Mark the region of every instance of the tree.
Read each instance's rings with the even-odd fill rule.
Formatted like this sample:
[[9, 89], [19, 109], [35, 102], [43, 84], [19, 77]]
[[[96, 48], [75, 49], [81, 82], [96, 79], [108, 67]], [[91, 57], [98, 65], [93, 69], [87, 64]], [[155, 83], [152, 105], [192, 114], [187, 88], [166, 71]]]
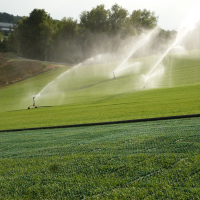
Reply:
[[63, 18], [62, 20], [57, 23], [57, 25], [55, 35], [56, 39], [61, 39], [72, 38], [75, 34], [75, 30], [77, 25], [77, 21], [72, 18]]
[[14, 21], [14, 16], [4, 12], [2, 13], [0, 13], [0, 21], [2, 22], [13, 23]]
[[110, 32], [115, 34], [117, 33], [125, 27], [126, 25], [128, 14], [129, 14], [127, 10], [124, 9], [117, 4], [116, 4], [112, 6], [111, 11], [109, 11], [109, 20]]
[[106, 10], [104, 5], [100, 5], [95, 8], [94, 8], [89, 12], [90, 11], [85, 11], [81, 13], [80, 18], [80, 24], [81, 26], [86, 28], [92, 31], [93, 32], [107, 32], [108, 28], [108, 10]]
[[15, 52], [22, 56], [34, 59], [45, 60], [52, 60], [62, 62], [72, 63], [82, 61], [82, 60], [100, 53], [108, 53], [117, 51], [121, 44], [121, 39], [127, 39], [131, 36], [142, 33], [142, 29], [153, 29], [157, 24], [157, 20], [154, 13], [146, 10], [139, 10], [133, 11], [131, 15], [129, 15], [128, 11], [117, 4], [114, 4], [110, 10], [106, 10], [104, 5], [99, 5], [91, 10], [82, 12], [80, 16], [80, 22], [78, 25], [77, 21], [72, 18], [64, 18], [60, 21], [53, 20], [43, 9], [35, 9], [30, 13], [29, 17], [24, 17], [19, 21], [14, 29], [14, 33], [9, 35], [8, 40], [4, 42], [4, 46], [7, 45], [5, 49]]
[[50, 16], [42, 9], [43, 10], [38, 9], [34, 9], [30, 14], [30, 15], [31, 16], [22, 18], [23, 19], [18, 22], [18, 26], [16, 29], [20, 46], [20, 53], [24, 56], [36, 59], [39, 59], [46, 60], [49, 55], [48, 48], [50, 47], [51, 39], [52, 35], [54, 31], [54, 22]]
[[7, 44], [7, 50], [11, 52], [17, 53], [18, 55], [19, 51], [19, 46], [16, 35], [16, 32], [12, 33], [10, 33], [8, 37]]
[[5, 37], [4, 39], [0, 41], [0, 51], [3, 52], [7, 52], [8, 50], [7, 45], [8, 47], [7, 43], [7, 39]]
[[23, 17], [17, 16], [19, 15], [15, 16], [14, 16], [4, 12], [2, 14], [0, 11], [0, 22], [15, 23], [16, 23]]
[[53, 55], [56, 60], [63, 60], [67, 62], [71, 62], [75, 50], [74, 47], [76, 44], [76, 33], [77, 21], [72, 18], [63, 18], [62, 20], [57, 23], [56, 30], [53, 36], [53, 48], [54, 50]]
[[134, 28], [136, 28], [138, 33], [141, 33], [142, 29], [152, 29], [156, 27], [157, 25], [157, 18], [155, 17], [155, 13], [147, 10], [145, 9], [143, 10], [134, 10], [131, 15], [130, 18], [130, 22]]

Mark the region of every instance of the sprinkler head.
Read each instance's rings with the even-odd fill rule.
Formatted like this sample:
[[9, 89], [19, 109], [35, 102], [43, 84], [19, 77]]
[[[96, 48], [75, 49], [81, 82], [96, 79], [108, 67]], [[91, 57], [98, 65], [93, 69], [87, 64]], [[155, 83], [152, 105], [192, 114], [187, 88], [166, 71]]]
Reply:
[[115, 79], [115, 74], [113, 70], [113, 79]]

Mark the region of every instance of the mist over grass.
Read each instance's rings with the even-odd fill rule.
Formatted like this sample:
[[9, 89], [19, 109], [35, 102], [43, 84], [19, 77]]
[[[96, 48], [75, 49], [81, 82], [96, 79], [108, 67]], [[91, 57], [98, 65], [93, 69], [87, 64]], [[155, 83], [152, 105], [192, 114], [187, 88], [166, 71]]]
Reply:
[[[190, 48], [195, 49], [199, 44], [191, 41], [199, 40], [196, 33], [199, 32], [198, 19], [193, 20], [193, 13], [188, 16], [189, 22], [193, 24], [193, 28], [190, 29], [191, 24], [182, 24], [174, 42], [173, 40], [167, 44], [166, 48], [160, 49], [155, 47], [154, 43], [162, 31], [158, 28], [149, 31], [145, 30], [137, 37], [128, 37], [120, 43], [121, 46], [116, 53], [97, 54], [81, 63], [80, 63], [70, 70], [58, 77], [52, 82], [48, 83], [36, 96], [36, 98], [44, 99], [44, 95], [47, 95], [51, 91], [56, 96], [60, 95], [59, 102], [61, 102], [66, 94], [66, 91], [73, 89], [82, 89], [89, 88], [86, 92], [86, 96], [99, 95], [95, 92], [98, 91], [102, 94], [117, 94], [141, 90], [141, 88], [148, 88], [171, 87], [178, 86], [182, 83], [174, 82], [173, 77], [173, 63], [176, 57], [182, 59], [187, 53], [188, 43], [190, 43]], [[125, 77], [127, 82], [123, 82], [123, 86], [122, 90], [115, 82], [115, 86], [110, 81], [113, 77], [117, 83], [116, 78], [123, 78]], [[169, 59], [169, 54], [173, 54], [174, 58]], [[102, 81], [107, 83], [104, 88]], [[149, 58], [146, 63], [146, 59], [147, 55]], [[196, 62], [198, 62], [199, 57], [197, 56]], [[158, 46], [163, 47], [163, 43]], [[197, 46], [192, 46], [192, 44], [197, 44]], [[137, 57], [142, 59], [137, 61]], [[94, 86], [94, 90], [90, 90], [93, 86]], [[97, 84], [102, 86], [98, 88]], [[176, 67], [180, 67], [179, 63]], [[104, 46], [104, 41], [101, 42]], [[117, 85], [117, 90], [114, 89]], [[182, 85], [185, 84], [183, 80]], [[186, 65], [189, 67], [188, 62]], [[44, 93], [43, 97], [40, 96]], [[168, 78], [168, 84], [166, 81]], [[98, 46], [102, 47], [101, 44]]]
[[[172, 54], [166, 57], [163, 62], [151, 75], [151, 76], [146, 83], [144, 80], [145, 75], [157, 60], [159, 56], [155, 56], [133, 59], [127, 61], [120, 70], [117, 66], [120, 66], [120, 62], [104, 63], [96, 65], [91, 65], [85, 66], [84, 63], [76, 67], [67, 70], [66, 73], [59, 78], [55, 79], [53, 83], [49, 80], [50, 85], [45, 88], [40, 92], [36, 93], [32, 93], [32, 95], [40, 93], [36, 100], [40, 105], [44, 105], [48, 102], [55, 102], [50, 105], [56, 105], [74, 103], [79, 103], [87, 101], [93, 101], [99, 98], [103, 98], [107, 96], [135, 92], [146, 89], [174, 87], [188, 85], [199, 84], [199, 58], [193, 56], [200, 51], [196, 50], [187, 55], [178, 55]], [[100, 59], [104, 58], [104, 55], [99, 55]], [[31, 96], [29, 96], [30, 100]]]
[[[99, 106], [99, 102], [104, 103], [99, 107], [108, 105], [115, 109], [111, 115], [104, 119], [106, 115], [101, 112], [95, 112], [98, 121], [112, 120], [114, 112], [118, 113], [118, 110], [122, 111], [121, 103], [128, 96], [129, 106], [134, 108], [141, 105], [141, 109], [135, 112], [133, 116], [128, 114], [129, 109], [125, 110], [123, 115], [115, 117], [119, 120], [124, 119], [158, 116], [193, 113], [198, 113], [199, 107], [198, 107], [191, 109], [184, 104], [179, 105], [173, 99], [174, 91], [177, 91], [177, 98], [185, 99], [185, 96], [190, 96], [186, 101], [191, 105], [190, 101], [193, 102], [193, 98], [199, 98], [196, 90], [200, 83], [199, 77], [200, 75], [199, 65], [200, 61], [200, 50], [187, 50], [191, 40], [191, 36], [198, 31], [198, 27], [191, 32], [187, 32], [175, 44], [173, 40], [165, 47], [169, 50], [165, 56], [166, 49], [155, 53], [152, 45], [155, 38], [161, 33], [157, 28], [149, 31], [145, 31], [138, 37], [134, 37], [128, 38], [121, 43], [121, 49], [114, 53], [107, 53], [97, 54], [90, 58], [72, 67], [55, 69], [40, 75], [1, 89], [0, 109], [2, 112], [15, 110], [24, 109], [33, 104], [33, 96], [36, 96], [36, 106], [60, 106], [62, 114], [57, 118], [61, 121], [43, 120], [46, 122], [37, 121], [33, 126], [40, 126], [50, 124], [62, 124], [88, 122], [93, 122], [89, 115], [94, 116], [91, 109], [87, 116], [83, 116], [78, 117], [74, 116], [72, 120], [64, 117], [65, 109], [77, 107], [74, 115], [77, 115], [80, 108], [86, 111], [88, 106], [95, 104], [95, 110]], [[169, 100], [172, 104], [175, 103], [170, 110], [168, 106], [161, 112], [157, 110], [159, 106], [166, 98], [165, 92], [169, 92]], [[152, 107], [150, 99], [152, 100], [158, 88], [161, 94], [155, 97], [155, 101], [160, 103], [154, 104], [155, 112], [150, 113], [144, 111]], [[138, 104], [133, 104], [133, 97], [137, 103], [146, 101], [145, 106]], [[119, 107], [112, 107], [113, 101], [117, 100], [117, 105], [119, 102]], [[49, 108], [49, 112], [53, 108], [52, 113], [56, 112], [57, 107]], [[8, 129], [8, 122], [3, 126]], [[19, 123], [18, 127], [22, 125], [23, 120]], [[198, 37], [194, 37], [193, 39], [198, 41]], [[178, 91], [184, 91], [183, 95]], [[175, 113], [173, 110], [177, 105]], [[35, 114], [40, 111], [33, 111]], [[32, 126], [27, 124], [24, 127]], [[195, 93], [191, 95], [191, 90]], [[85, 121], [81, 118], [86, 117]], [[171, 90], [166, 88], [173, 88]], [[16, 126], [14, 122], [13, 127]]]

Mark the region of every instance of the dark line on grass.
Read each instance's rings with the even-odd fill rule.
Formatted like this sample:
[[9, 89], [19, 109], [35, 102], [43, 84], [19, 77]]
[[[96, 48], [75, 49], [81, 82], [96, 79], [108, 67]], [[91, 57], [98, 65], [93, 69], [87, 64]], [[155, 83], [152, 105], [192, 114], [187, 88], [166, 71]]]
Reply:
[[[49, 107], [53, 107], [51, 106], [38, 106], [34, 108], [30, 108], [32, 109], [41, 108]], [[16, 110], [6, 111], [9, 112], [13, 112], [17, 111], [28, 110], [26, 109], [19, 109], [21, 110]]]
[[128, 120], [118, 121], [102, 122], [92, 123], [80, 124], [66, 125], [54, 126], [42, 127], [26, 128], [20, 129], [16, 129], [0, 130], [0, 132], [9, 132], [31, 130], [49, 129], [62, 128], [80, 127], [89, 126], [104, 125], [115, 124], [132, 123], [142, 122], [155, 121], [165, 120], [176, 119], [191, 118], [200, 117], [200, 114], [190, 114], [192, 115], [188, 115], [170, 116], [164, 117], [150, 118], [140, 119]]

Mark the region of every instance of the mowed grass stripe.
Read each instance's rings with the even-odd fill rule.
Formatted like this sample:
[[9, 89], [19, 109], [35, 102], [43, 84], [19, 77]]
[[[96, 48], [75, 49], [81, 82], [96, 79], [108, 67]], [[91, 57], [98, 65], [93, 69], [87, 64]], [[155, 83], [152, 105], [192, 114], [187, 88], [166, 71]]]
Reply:
[[79, 124], [112, 121], [116, 121], [138, 119], [158, 117], [182, 115], [195, 114], [200, 114], [200, 101], [199, 103], [200, 95], [200, 84], [195, 86], [192, 86], [160, 89], [154, 90], [145, 90], [140, 92], [117, 95], [110, 95], [96, 101], [78, 104], [69, 104], [46, 108], [42, 108], [9, 112], [2, 112], [0, 115], [0, 130], [23, 128], [54, 126], [62, 125]]
[[40, 198], [53, 199], [148, 199], [198, 199], [200, 194], [199, 182], [200, 164], [200, 141], [200, 118], [195, 118], [191, 119], [184, 119], [154, 122], [147, 122], [134, 124], [113, 125], [64, 129], [44, 130], [1, 133], [0, 170], [0, 193], [2, 199], [36, 199]]

